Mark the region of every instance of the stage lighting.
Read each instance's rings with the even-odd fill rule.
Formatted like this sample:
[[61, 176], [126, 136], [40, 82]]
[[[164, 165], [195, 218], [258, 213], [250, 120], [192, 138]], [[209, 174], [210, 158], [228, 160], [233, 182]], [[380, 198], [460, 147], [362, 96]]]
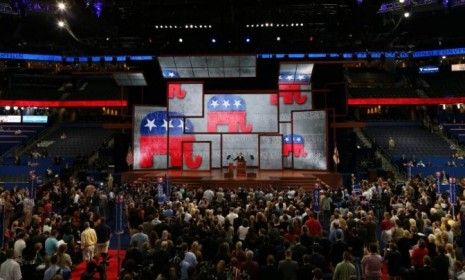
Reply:
[[248, 37], [245, 39], [246, 43], [250, 43], [251, 39]]
[[5, 110], [10, 110], [11, 107], [9, 106], [5, 106]]
[[399, 0], [399, 3], [404, 3], [406, 1], [404, 0]]
[[211, 42], [214, 43], [216, 43], [216, 39], [214, 38], [212, 38]]
[[182, 43], [183, 41], [182, 37], [181, 39], [180, 37], [178, 40], [179, 43]]
[[282, 39], [278, 36], [277, 38], [276, 36], [276, 40], [279, 41]]
[[66, 10], [66, 4], [63, 2], [58, 2], [57, 5], [58, 10], [62, 11]]
[[406, 18], [410, 17], [410, 12], [405, 12], [404, 15], [405, 19]]
[[442, 59], [446, 59], [447, 57], [446, 56], [442, 56]]
[[15, 106], [14, 105], [13, 110], [18, 110], [18, 108], [19, 107]]
[[63, 20], [59, 20], [57, 23], [57, 24], [59, 28], [63, 28], [65, 26], [65, 22]]

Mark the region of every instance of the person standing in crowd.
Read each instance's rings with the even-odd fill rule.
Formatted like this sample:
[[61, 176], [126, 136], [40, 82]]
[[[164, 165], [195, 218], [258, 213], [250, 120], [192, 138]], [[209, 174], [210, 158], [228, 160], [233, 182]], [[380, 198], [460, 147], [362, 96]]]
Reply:
[[281, 276], [281, 279], [297, 280], [298, 273], [299, 269], [299, 266], [297, 262], [292, 259], [292, 254], [291, 250], [286, 250], [285, 255], [285, 259], [279, 262], [278, 268], [278, 272]]
[[81, 234], [81, 245], [83, 260], [87, 262], [91, 261], [93, 259], [95, 250], [95, 246], [97, 242], [97, 236], [95, 230], [91, 228], [89, 222], [85, 222], [84, 225], [84, 230]]
[[376, 244], [370, 244], [369, 246], [369, 250], [365, 256], [363, 258], [361, 262], [362, 266], [362, 271], [363, 275], [366, 280], [381, 280], [382, 258], [377, 252], [378, 248]]
[[351, 256], [349, 252], [345, 251], [343, 254], [343, 260], [339, 263], [336, 266], [334, 271], [333, 280], [350, 280], [356, 277], [356, 271], [355, 267], [351, 262]]
[[97, 241], [95, 254], [99, 257], [102, 253], [107, 254], [108, 252], [109, 245], [111, 236], [111, 229], [106, 223], [105, 217], [101, 217], [99, 220], [98, 224], [95, 229], [97, 237]]
[[52, 230], [50, 235], [45, 241], [45, 250], [46, 256], [50, 257], [56, 253], [58, 242], [57, 238], [58, 234], [57, 230]]
[[7, 259], [1, 264], [0, 269], [0, 279], [7, 280], [22, 280], [22, 275], [20, 265], [14, 258], [14, 250], [12, 249], [8, 249], [6, 253], [6, 257]]

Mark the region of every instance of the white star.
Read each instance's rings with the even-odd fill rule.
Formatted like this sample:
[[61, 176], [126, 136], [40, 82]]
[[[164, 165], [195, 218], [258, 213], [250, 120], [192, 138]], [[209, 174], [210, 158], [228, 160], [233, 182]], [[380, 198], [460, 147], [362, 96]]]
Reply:
[[167, 123], [166, 119], [163, 120], [163, 125], [161, 127], [165, 128], [166, 131], [168, 128], [168, 121]]
[[288, 80], [292, 80], [293, 79], [293, 75], [289, 75], [285, 78]]
[[174, 77], [176, 75], [172, 72], [171, 72], [167, 75], [170, 77]]
[[304, 80], [305, 76], [304, 78], [304, 75], [299, 75], [298, 78], [298, 80]]
[[147, 119], [147, 123], [143, 126], [145, 127], [148, 127], [150, 132], [152, 129], [153, 128], [157, 126], [154, 124], [155, 120], [156, 119], [152, 120]]
[[279, 75], [278, 79], [281, 80], [283, 79], [283, 76], [281, 75]]
[[176, 127], [183, 129], [184, 128], [184, 124], [183, 120], [180, 120], [180, 124]]
[[285, 137], [285, 140], [286, 142], [290, 140], [289, 139], [288, 137]]
[[230, 104], [228, 100], [224, 100], [226, 101], [223, 101], [223, 106], [227, 108], [231, 105]]
[[219, 106], [218, 101], [216, 100], [212, 100], [211, 104], [210, 104], [213, 108], [217, 108], [215, 107]]
[[173, 128], [174, 127], [172, 123], [172, 120], [170, 120], [168, 126], [170, 127], [168, 128]]
[[299, 138], [298, 136], [296, 139], [297, 142], [300, 142], [301, 140], [300, 136]]
[[236, 108], [240, 107], [241, 105], [241, 101], [239, 100], [235, 100], [234, 102], [234, 106], [236, 106]]

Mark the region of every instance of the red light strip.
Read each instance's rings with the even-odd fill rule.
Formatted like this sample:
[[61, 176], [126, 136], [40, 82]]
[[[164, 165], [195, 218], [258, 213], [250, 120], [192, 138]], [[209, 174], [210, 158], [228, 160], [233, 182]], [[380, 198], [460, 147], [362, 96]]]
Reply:
[[351, 106], [376, 105], [433, 105], [450, 104], [454, 104], [465, 103], [465, 97], [453, 97], [449, 98], [348, 98], [348, 105]]
[[84, 107], [127, 107], [127, 100], [86, 100], [64, 101], [53, 101], [31, 100], [0, 100], [0, 106], [6, 106], [29, 107], [46, 107], [61, 108]]

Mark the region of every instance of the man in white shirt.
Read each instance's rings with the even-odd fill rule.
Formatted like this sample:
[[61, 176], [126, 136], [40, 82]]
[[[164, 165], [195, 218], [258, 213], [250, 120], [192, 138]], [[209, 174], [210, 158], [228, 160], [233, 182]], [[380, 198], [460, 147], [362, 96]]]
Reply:
[[15, 241], [14, 246], [14, 251], [15, 257], [17, 260], [21, 260], [22, 258], [22, 253], [23, 251], [26, 247], [26, 243], [24, 239], [25, 237], [25, 235], [22, 231], [19, 235], [18, 233], [18, 239]]
[[234, 223], [234, 221], [237, 217], [238, 219], [238, 214], [236, 212], [234, 208], [230, 208], [229, 214], [226, 216], [226, 220], [227, 218], [232, 226]]
[[22, 280], [22, 276], [20, 266], [18, 262], [14, 260], [14, 250], [12, 249], [8, 249], [6, 253], [7, 259], [7, 260], [2, 263], [0, 267], [0, 278], [6, 280]]

